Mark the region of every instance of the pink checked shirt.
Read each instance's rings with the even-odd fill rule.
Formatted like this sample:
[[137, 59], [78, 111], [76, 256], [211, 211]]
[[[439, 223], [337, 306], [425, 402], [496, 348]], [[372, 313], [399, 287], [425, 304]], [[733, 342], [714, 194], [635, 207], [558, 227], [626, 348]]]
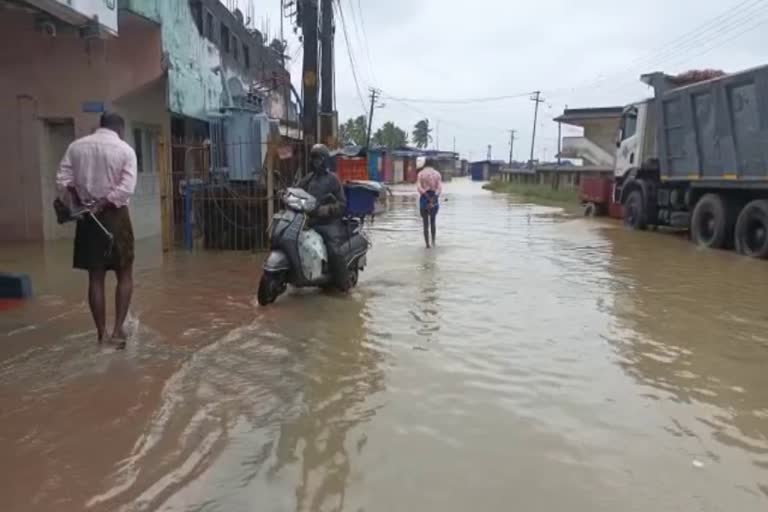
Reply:
[[430, 167], [426, 167], [418, 173], [417, 180], [417, 188], [419, 195], [424, 195], [427, 191], [432, 191], [439, 196], [442, 190], [442, 181], [441, 174], [436, 170]]
[[126, 206], [134, 192], [137, 179], [137, 157], [132, 147], [125, 142], [112, 130], [101, 128], [90, 135], [77, 140], [69, 146], [61, 162], [57, 177], [57, 184], [60, 195], [65, 196], [67, 187], [73, 187], [83, 202], [105, 198], [116, 207]]

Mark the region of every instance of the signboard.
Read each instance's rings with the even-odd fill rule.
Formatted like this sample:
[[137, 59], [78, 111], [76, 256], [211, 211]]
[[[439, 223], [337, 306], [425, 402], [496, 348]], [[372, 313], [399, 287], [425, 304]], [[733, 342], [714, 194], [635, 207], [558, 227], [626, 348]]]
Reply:
[[89, 113], [101, 113], [105, 112], [105, 106], [104, 102], [96, 101], [87, 101], [82, 103], [82, 112]]
[[31, 4], [70, 24], [77, 26], [85, 25], [90, 21], [97, 20], [101, 30], [116, 36], [118, 32], [118, 11], [117, 0], [26, 0]]

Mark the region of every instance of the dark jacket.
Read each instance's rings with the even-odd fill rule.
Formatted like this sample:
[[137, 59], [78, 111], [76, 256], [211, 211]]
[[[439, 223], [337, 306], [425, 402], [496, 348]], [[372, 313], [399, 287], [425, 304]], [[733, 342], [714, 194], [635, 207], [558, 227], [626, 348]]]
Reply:
[[316, 198], [320, 207], [317, 214], [312, 217], [317, 222], [330, 222], [341, 218], [346, 210], [346, 199], [343, 187], [336, 175], [326, 169], [325, 171], [319, 173], [313, 172], [306, 176], [299, 182], [298, 186]]

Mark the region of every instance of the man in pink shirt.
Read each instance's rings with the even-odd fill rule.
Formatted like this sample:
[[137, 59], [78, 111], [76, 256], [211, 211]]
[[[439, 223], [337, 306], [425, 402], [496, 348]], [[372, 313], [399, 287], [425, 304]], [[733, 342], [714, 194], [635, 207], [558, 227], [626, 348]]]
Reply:
[[[442, 191], [442, 178], [440, 172], [434, 169], [434, 161], [430, 159], [423, 159], [420, 157], [417, 164], [421, 169], [417, 176], [417, 188], [420, 198], [420, 212], [423, 222], [423, 229], [425, 242], [428, 249], [436, 244], [436, 217], [439, 210], [439, 197]], [[431, 232], [431, 246], [430, 243], [430, 230]]]
[[77, 140], [69, 146], [61, 162], [57, 177], [60, 198], [69, 205], [88, 205], [102, 224], [114, 236], [112, 241], [89, 215], [77, 220], [73, 261], [74, 268], [85, 270], [89, 273], [88, 299], [100, 343], [104, 340], [106, 329], [105, 278], [107, 271], [114, 271], [117, 277], [116, 302], [116, 316], [112, 338], [118, 349], [125, 348], [127, 337], [124, 326], [131, 300], [133, 287], [132, 271], [134, 256], [134, 236], [128, 208], [129, 201], [134, 192], [137, 179], [137, 158], [134, 150], [123, 139], [125, 131], [125, 120], [115, 113], [104, 113], [101, 118], [100, 127], [92, 134]]

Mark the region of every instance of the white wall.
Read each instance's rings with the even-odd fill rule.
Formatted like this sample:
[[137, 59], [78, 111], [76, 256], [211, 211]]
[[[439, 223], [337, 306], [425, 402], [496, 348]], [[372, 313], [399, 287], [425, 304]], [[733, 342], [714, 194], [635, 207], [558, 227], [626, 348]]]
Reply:
[[73, 25], [82, 25], [98, 16], [99, 23], [102, 29], [112, 34], [118, 34], [118, 0], [27, 0], [28, 2]]

